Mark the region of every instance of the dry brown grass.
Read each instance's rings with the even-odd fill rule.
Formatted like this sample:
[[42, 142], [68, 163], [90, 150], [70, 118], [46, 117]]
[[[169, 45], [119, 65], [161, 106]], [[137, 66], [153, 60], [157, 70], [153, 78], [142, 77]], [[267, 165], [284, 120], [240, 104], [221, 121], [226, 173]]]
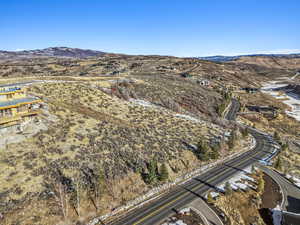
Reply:
[[[205, 122], [199, 123], [176, 117], [174, 112], [152, 108], [145, 108], [105, 94], [99, 90], [90, 87], [84, 84], [74, 83], [49, 83], [41, 85], [36, 85], [30, 88], [31, 93], [41, 97], [49, 107], [50, 113], [57, 117], [58, 121], [50, 125], [47, 131], [42, 131], [35, 136], [19, 144], [12, 144], [8, 146], [9, 151], [0, 155], [0, 180], [6, 182], [0, 186], [1, 202], [8, 202], [10, 198], [20, 202], [2, 209], [9, 224], [15, 220], [26, 221], [36, 224], [50, 225], [55, 220], [61, 220], [61, 214], [58, 210], [57, 202], [50, 199], [36, 203], [34, 207], [28, 204], [28, 192], [39, 193], [45, 189], [44, 185], [51, 171], [59, 169], [68, 177], [73, 177], [80, 168], [103, 168], [108, 179], [107, 184], [111, 191], [102, 196], [101, 204], [100, 214], [107, 212], [144, 192], [148, 189], [137, 170], [145, 168], [145, 163], [154, 158], [160, 162], [169, 161], [171, 170], [171, 179], [202, 164], [189, 149], [188, 151], [181, 141], [194, 144], [204, 137], [208, 139], [223, 132], [222, 128]], [[90, 201], [86, 201], [81, 208], [85, 212], [94, 210]], [[49, 200], [48, 210], [42, 209]], [[74, 218], [74, 212], [70, 211], [70, 219]], [[23, 209], [14, 210], [24, 203]], [[44, 220], [47, 216], [51, 216], [51, 220]], [[53, 215], [51, 210], [55, 210], [57, 214]], [[31, 215], [29, 219], [25, 219], [27, 215]], [[38, 199], [29, 197], [35, 201]]]
[[[223, 195], [216, 200], [215, 204], [221, 209], [222, 209], [229, 218], [232, 225], [243, 225], [252, 224], [263, 225], [265, 224], [259, 214], [260, 202], [259, 194], [253, 190], [249, 190], [245, 192], [241, 191], [232, 192], [234, 193], [227, 195]], [[252, 176], [256, 179], [258, 176], [262, 176], [262, 174]]]
[[[254, 95], [247, 95], [243, 96], [242, 100], [243, 104], [256, 105], [262, 105], [275, 106], [279, 108], [279, 113], [278, 117], [273, 119], [267, 118], [261, 114], [249, 115], [243, 115], [242, 118], [244, 122], [253, 125], [257, 128], [266, 132], [273, 135], [276, 130], [279, 134], [282, 142], [292, 143], [295, 140], [299, 140], [300, 122], [285, 114], [285, 110], [289, 110], [289, 106], [283, 103], [283, 99], [278, 100], [274, 98], [269, 95], [259, 93]], [[300, 174], [299, 166], [300, 160], [299, 151], [294, 151], [288, 150], [280, 155], [282, 162], [282, 171], [286, 173], [294, 174], [299, 176]]]

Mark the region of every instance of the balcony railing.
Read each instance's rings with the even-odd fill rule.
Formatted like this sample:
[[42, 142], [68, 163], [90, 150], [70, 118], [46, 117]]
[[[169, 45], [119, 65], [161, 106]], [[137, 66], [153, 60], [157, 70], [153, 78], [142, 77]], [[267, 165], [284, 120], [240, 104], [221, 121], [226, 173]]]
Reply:
[[4, 117], [0, 118], [0, 124], [4, 124], [16, 121], [21, 120], [21, 116], [17, 115], [17, 116]]
[[42, 110], [38, 109], [33, 109], [23, 112], [18, 112], [17, 116], [18, 115], [19, 115], [23, 117], [32, 115], [36, 115], [42, 113]]
[[23, 117], [27, 117], [28, 116], [40, 114], [42, 111], [38, 109], [34, 110], [30, 110], [23, 112], [18, 112], [16, 115], [12, 116], [8, 116], [0, 118], [0, 125], [3, 124], [9, 123], [12, 122], [21, 120]]

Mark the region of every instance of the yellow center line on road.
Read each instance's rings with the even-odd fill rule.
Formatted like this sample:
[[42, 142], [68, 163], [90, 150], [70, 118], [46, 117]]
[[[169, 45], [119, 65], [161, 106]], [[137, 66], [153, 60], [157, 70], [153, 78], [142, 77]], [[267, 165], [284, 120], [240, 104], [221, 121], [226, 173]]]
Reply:
[[[169, 202], [163, 205], [159, 208], [155, 210], [151, 213], [141, 219], [133, 224], [133, 225], [137, 225], [140, 223], [141, 223], [150, 217], [154, 215], [158, 212], [175, 202], [187, 196], [191, 192], [187, 192], [182, 195], [181, 195]], [[226, 168], [224, 171], [217, 175], [207, 180], [207, 182], [210, 182], [218, 178], [227, 172], [227, 170], [233, 169], [231, 168]], [[191, 189], [191, 191], [195, 191], [201, 187], [205, 185], [206, 184], [201, 183], [200, 184]], [[249, 160], [250, 159], [247, 159], [243, 160], [235, 166], [237, 167], [245, 162]], [[260, 153], [262, 152], [258, 152], [251, 157], [254, 157]]]

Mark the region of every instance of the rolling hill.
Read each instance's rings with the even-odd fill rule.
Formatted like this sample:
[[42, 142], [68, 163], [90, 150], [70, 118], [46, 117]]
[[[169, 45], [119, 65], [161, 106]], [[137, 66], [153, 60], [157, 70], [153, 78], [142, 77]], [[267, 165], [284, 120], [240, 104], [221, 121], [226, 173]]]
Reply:
[[100, 51], [85, 49], [74, 48], [62, 47], [48, 47], [50, 48], [32, 50], [16, 51], [0, 51], [0, 59], [11, 59], [26, 58], [47, 57], [59, 57], [78, 58], [84, 58], [96, 56], [100, 56], [106, 53]]

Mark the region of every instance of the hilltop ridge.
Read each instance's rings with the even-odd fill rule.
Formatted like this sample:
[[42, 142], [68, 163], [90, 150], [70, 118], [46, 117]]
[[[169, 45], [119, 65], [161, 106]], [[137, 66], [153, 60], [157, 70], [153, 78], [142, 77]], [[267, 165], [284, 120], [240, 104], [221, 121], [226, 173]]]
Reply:
[[78, 58], [84, 58], [98, 56], [105, 54], [105, 52], [95, 50], [85, 49], [76, 48], [62, 47], [48, 47], [50, 48], [40, 49], [31, 50], [13, 51], [0, 51], [0, 59], [12, 59], [38, 57], [59, 57]]
[[300, 53], [293, 53], [291, 54], [257, 54], [239, 55], [229, 56], [223, 55], [219, 55], [209, 56], [199, 57], [197, 58], [210, 61], [221, 62], [226, 62], [230, 61], [239, 60], [240, 58], [249, 57], [267, 57], [284, 58], [290, 58], [288, 59], [295, 58], [300, 58]]

